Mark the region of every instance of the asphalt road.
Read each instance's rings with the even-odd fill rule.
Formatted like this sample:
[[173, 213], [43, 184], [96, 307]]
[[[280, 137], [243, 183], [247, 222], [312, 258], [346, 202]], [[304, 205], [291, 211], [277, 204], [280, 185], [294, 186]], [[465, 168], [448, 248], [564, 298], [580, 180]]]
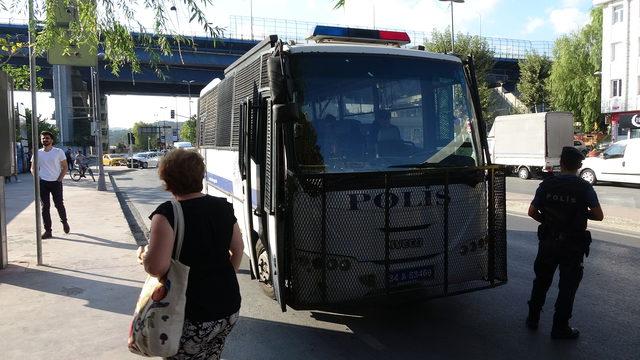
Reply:
[[[603, 183], [597, 183], [594, 188], [602, 205], [611, 205], [634, 208], [640, 208], [640, 185], [636, 184], [625, 184]], [[507, 191], [516, 193], [529, 194], [533, 197], [541, 179], [533, 179], [523, 180], [516, 177], [507, 177]]]
[[[538, 332], [530, 332], [524, 326], [527, 309], [527, 301], [533, 277], [532, 264], [536, 254], [535, 224], [529, 219], [511, 214], [508, 218], [508, 260], [509, 282], [504, 287], [414, 304], [402, 304], [364, 308], [346, 313], [289, 310], [282, 314], [277, 303], [263, 295], [257, 283], [251, 279], [245, 263], [238, 277], [243, 298], [240, 321], [228, 339], [223, 359], [367, 359], [637, 359], [640, 346], [640, 312], [637, 304], [640, 297], [640, 238], [612, 232], [594, 231], [591, 256], [585, 261], [585, 275], [575, 303], [573, 324], [583, 332], [578, 341], [552, 341], [549, 337], [558, 278], [550, 291]], [[111, 172], [119, 188], [144, 218], [160, 203], [170, 197], [162, 189], [154, 169]], [[536, 181], [526, 181], [521, 189], [535, 189]]]

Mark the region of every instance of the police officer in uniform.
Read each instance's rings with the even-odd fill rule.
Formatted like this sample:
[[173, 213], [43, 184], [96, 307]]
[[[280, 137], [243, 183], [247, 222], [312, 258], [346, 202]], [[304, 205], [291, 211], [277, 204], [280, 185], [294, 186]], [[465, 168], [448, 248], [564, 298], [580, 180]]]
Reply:
[[583, 255], [588, 256], [589, 246], [591, 240], [590, 233], [586, 231], [587, 219], [599, 221], [603, 220], [603, 213], [593, 187], [575, 174], [581, 166], [585, 156], [573, 147], [564, 147], [560, 158], [561, 174], [544, 180], [539, 186], [528, 211], [530, 217], [542, 224], [538, 227], [539, 249], [534, 265], [535, 277], [529, 303], [529, 312], [526, 322], [527, 327], [533, 330], [538, 328], [540, 313], [545, 302], [546, 294], [552, 282], [556, 268], [560, 268], [559, 291], [555, 306], [551, 337], [555, 339], [576, 339], [579, 335], [579, 331], [569, 325], [576, 292], [583, 275]]

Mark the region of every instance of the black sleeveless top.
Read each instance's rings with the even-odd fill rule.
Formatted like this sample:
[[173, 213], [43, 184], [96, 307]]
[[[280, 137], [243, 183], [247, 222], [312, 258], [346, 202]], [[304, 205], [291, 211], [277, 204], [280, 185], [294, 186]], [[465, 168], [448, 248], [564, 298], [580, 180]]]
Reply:
[[[185, 314], [187, 319], [194, 321], [211, 321], [224, 318], [240, 310], [241, 297], [235, 271], [230, 261], [229, 248], [232, 236], [233, 227], [236, 222], [232, 205], [225, 199], [206, 195], [202, 197], [180, 201], [183, 210], [185, 223], [184, 239], [179, 261], [190, 267], [189, 277], [186, 295], [186, 305]], [[168, 201], [158, 206], [149, 218], [156, 214], [164, 215], [172, 227], [174, 219], [172, 203]]]

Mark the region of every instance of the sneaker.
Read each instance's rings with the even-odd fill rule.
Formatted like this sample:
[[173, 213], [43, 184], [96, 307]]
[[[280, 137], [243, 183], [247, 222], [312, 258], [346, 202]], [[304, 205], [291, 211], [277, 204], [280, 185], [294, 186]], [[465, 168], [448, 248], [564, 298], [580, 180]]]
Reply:
[[43, 234], [42, 232], [41, 239], [47, 239], [52, 238], [52, 232], [50, 231], [45, 231]]
[[69, 222], [63, 222], [63, 229], [66, 234], [68, 234], [70, 231], [70, 227], [68, 223]]
[[576, 339], [578, 338], [580, 333], [578, 329], [570, 327], [571, 326], [567, 326], [559, 329], [553, 329], [551, 333], [551, 338], [554, 339]]

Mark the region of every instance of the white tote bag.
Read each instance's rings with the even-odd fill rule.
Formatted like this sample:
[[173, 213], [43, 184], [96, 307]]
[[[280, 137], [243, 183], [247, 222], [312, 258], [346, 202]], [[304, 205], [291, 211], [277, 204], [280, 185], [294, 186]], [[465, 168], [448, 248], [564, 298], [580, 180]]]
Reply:
[[180, 202], [172, 199], [174, 215], [174, 226], [176, 246], [169, 270], [163, 278], [148, 277], [143, 287], [136, 306], [130, 329], [128, 345], [130, 351], [136, 354], [144, 356], [156, 356], [167, 357], [175, 355], [178, 351], [183, 330], [189, 267], [179, 262], [179, 258], [183, 241], [184, 231], [184, 219]]

